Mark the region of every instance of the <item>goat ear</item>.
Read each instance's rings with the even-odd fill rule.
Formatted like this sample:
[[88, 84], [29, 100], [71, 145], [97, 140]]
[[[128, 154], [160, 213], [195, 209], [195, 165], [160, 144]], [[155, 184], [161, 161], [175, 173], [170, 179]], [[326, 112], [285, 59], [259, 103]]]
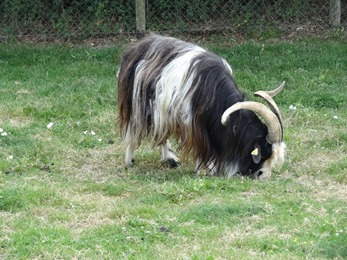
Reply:
[[260, 162], [261, 158], [261, 148], [259, 144], [258, 146], [257, 142], [254, 146], [254, 150], [251, 152], [252, 158], [254, 163], [258, 164]]

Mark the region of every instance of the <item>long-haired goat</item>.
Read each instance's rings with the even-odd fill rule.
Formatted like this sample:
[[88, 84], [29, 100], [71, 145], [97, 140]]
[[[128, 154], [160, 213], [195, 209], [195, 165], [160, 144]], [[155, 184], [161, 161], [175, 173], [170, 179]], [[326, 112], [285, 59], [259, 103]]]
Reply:
[[[141, 144], [141, 139], [151, 134], [155, 145], [161, 147], [161, 159], [166, 160], [174, 167], [178, 165], [179, 160], [171, 149], [168, 139], [172, 135], [180, 140], [180, 148], [195, 159], [197, 164], [197, 171], [207, 169], [210, 174], [240, 175], [263, 178], [269, 177], [275, 163], [282, 163], [285, 155], [285, 145], [283, 141], [283, 130], [280, 112], [272, 97], [278, 94], [284, 86], [284, 82], [274, 91], [259, 91], [254, 94], [265, 99], [270, 108], [259, 102], [245, 101], [245, 97], [237, 87], [232, 75], [232, 70], [230, 66], [225, 60], [210, 52], [198, 46], [174, 38], [155, 35], [151, 35], [131, 46], [125, 53], [121, 62], [118, 78], [119, 127], [127, 146], [125, 158], [125, 163], [130, 166], [134, 165], [134, 151]], [[257, 114], [263, 118], [263, 122], [258, 118]]]

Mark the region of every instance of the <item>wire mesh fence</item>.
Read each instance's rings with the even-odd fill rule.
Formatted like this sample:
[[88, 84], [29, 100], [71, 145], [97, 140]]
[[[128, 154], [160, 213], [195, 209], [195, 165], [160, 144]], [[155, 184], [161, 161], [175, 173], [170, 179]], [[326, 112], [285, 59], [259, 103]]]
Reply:
[[0, 5], [0, 39], [21, 38], [34, 38], [47, 39], [81, 37], [81, 38], [133, 34], [139, 30], [138, 11], [139, 2], [143, 2], [145, 18], [142, 22], [144, 27], [148, 31], [171, 33], [205, 33], [216, 32], [225, 33], [229, 32], [250, 35], [262, 33], [277, 34], [300, 28], [308, 28], [312, 30], [316, 28], [326, 29], [331, 27], [332, 20], [331, 15], [332, 3], [339, 3], [338, 24], [343, 29], [347, 24], [347, 0], [237, 0], [193, 0], [189, 1], [181, 0], [173, 1], [163, 0], [44, 0], [28, 1], [24, 0], [1, 0]]

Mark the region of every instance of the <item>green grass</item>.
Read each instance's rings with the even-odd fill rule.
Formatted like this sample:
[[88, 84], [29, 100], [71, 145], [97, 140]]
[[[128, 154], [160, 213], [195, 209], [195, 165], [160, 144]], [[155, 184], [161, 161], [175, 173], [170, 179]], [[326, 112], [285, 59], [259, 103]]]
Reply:
[[[239, 86], [253, 99], [252, 92], [261, 89], [272, 89], [285, 79], [287, 87], [276, 100], [283, 114], [288, 152], [285, 164], [267, 182], [240, 178], [197, 177], [194, 171], [194, 162], [186, 158], [180, 169], [173, 170], [159, 162], [159, 153], [146, 141], [137, 151], [137, 167], [127, 170], [123, 164], [124, 148], [116, 127], [117, 97], [115, 74], [124, 46], [96, 48], [81, 46], [0, 45], [0, 126], [8, 135], [0, 137], [0, 259], [252, 259], [345, 259], [347, 255], [347, 60], [345, 41], [306, 39], [293, 42], [261, 43], [246, 43], [229, 47], [213, 44], [205, 45], [230, 62]], [[292, 104], [297, 110], [288, 109]], [[51, 121], [54, 126], [46, 128]]]

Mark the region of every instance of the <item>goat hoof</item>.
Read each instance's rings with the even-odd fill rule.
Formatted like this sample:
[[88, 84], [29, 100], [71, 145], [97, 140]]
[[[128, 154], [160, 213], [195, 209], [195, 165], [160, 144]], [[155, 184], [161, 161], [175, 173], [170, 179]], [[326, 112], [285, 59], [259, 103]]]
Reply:
[[167, 161], [170, 167], [173, 168], [177, 168], [179, 166], [179, 162], [173, 159], [167, 159]]
[[126, 167], [129, 168], [133, 168], [135, 165], [135, 161], [133, 158], [130, 162], [126, 163]]

